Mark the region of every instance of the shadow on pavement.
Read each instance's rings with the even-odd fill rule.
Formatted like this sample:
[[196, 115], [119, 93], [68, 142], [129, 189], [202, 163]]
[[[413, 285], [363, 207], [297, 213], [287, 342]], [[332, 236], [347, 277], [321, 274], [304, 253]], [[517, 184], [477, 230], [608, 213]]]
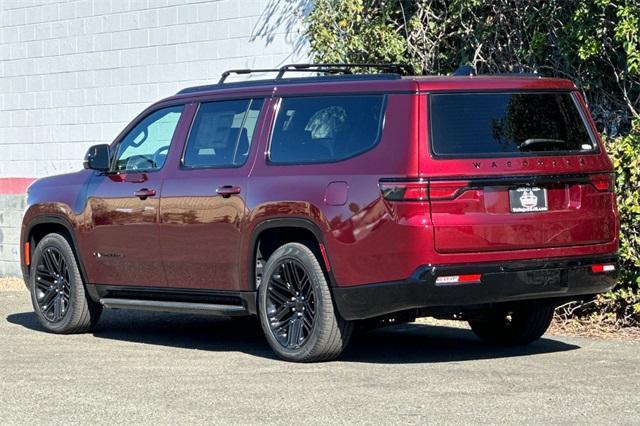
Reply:
[[[347, 348], [339, 360], [349, 362], [396, 364], [409, 363], [431, 363], [487, 359], [509, 358], [574, 350], [580, 346], [546, 338], [525, 347], [506, 348], [490, 346], [482, 343], [469, 330], [412, 323], [365, 332], [356, 332]], [[221, 319], [213, 317], [163, 313], [105, 310], [93, 334], [96, 338], [218, 352], [237, 351], [274, 360], [274, 355], [265, 340], [257, 321], [246, 319]], [[44, 331], [32, 312], [9, 314], [7, 321], [35, 331]]]
[[542, 339], [527, 346], [515, 347], [498, 347], [482, 343], [470, 330], [466, 329], [411, 323], [355, 335], [340, 359], [344, 361], [357, 362], [396, 364], [409, 363], [431, 363], [488, 359], [508, 358], [567, 351], [579, 349], [579, 346], [547, 338]]

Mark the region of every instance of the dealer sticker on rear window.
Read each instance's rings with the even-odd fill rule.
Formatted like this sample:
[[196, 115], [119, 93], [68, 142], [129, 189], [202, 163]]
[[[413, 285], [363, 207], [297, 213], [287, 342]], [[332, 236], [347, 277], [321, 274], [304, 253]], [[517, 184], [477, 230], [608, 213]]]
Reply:
[[547, 197], [547, 193], [545, 188], [533, 187], [522, 187], [522, 188], [509, 189], [510, 211], [514, 213], [540, 212], [548, 210]]

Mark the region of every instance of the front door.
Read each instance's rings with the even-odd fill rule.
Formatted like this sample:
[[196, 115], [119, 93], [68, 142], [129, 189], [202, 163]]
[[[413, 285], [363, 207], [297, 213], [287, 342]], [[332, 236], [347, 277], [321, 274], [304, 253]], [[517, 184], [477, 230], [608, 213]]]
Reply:
[[241, 290], [240, 269], [247, 262], [240, 257], [242, 236], [247, 208], [245, 204], [248, 176], [255, 151], [254, 146], [259, 133], [257, 128], [263, 99], [245, 99], [208, 102], [199, 105], [180, 163], [167, 172], [162, 190], [161, 206], [160, 243], [167, 279], [167, 286], [200, 289]]
[[87, 229], [85, 233], [89, 256], [85, 263], [89, 282], [97, 284], [143, 286], [163, 286], [166, 280], [162, 265], [158, 233], [159, 210], [163, 176], [163, 169], [184, 106], [172, 106], [153, 111], [144, 117], [112, 147], [113, 155], [111, 171], [107, 173], [96, 173], [91, 179], [87, 194]]

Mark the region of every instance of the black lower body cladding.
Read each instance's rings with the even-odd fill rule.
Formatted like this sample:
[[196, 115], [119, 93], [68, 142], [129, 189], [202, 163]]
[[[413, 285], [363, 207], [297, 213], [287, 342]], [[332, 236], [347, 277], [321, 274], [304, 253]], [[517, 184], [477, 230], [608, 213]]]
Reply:
[[[410, 309], [437, 307], [459, 307], [524, 300], [562, 298], [574, 296], [595, 294], [607, 291], [615, 286], [617, 275], [617, 256], [613, 254], [601, 256], [578, 258], [542, 259], [544, 260], [438, 266], [424, 266], [419, 268], [406, 280], [348, 287], [334, 287], [333, 291], [335, 302], [342, 317], [348, 320], [366, 319]], [[479, 282], [440, 286], [436, 285], [436, 277], [460, 275], [465, 274], [482, 274]], [[615, 264], [616, 268], [612, 271], [593, 273], [592, 265]]]

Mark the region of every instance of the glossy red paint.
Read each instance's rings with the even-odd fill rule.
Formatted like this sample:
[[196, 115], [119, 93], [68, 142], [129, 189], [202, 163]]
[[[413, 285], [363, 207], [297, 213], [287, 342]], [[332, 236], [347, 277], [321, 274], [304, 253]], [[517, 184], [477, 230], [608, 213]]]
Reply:
[[[537, 214], [509, 215], [506, 185], [472, 183], [477, 178], [606, 174], [613, 170], [600, 139], [598, 154], [445, 160], [436, 158], [429, 152], [428, 94], [438, 91], [488, 91], [551, 90], [572, 91], [584, 111], [587, 107], [572, 83], [565, 80], [525, 77], [417, 77], [394, 80], [344, 81], [239, 87], [177, 95], [151, 106], [119, 135], [114, 145], [144, 116], [163, 105], [185, 104], [164, 168], [157, 172], [131, 176], [88, 171], [38, 180], [31, 188], [23, 226], [23, 242], [29, 239], [32, 226], [54, 216], [69, 226], [89, 283], [103, 284], [227, 290], [253, 290], [252, 274], [255, 234], [266, 221], [277, 219], [302, 219], [314, 225], [321, 237], [321, 251], [336, 286], [350, 286], [407, 279], [419, 266], [461, 264], [593, 255], [616, 252], [618, 228], [614, 194], [588, 182], [560, 182], [548, 185], [549, 211]], [[274, 165], [268, 163], [269, 138], [280, 98], [291, 96], [342, 94], [346, 93], [383, 93], [388, 95], [383, 132], [377, 147], [360, 155], [337, 163], [301, 165]], [[247, 162], [239, 168], [186, 170], [180, 167], [181, 154], [199, 101], [256, 98], [265, 98]], [[388, 201], [381, 195], [380, 179], [421, 179], [429, 184], [430, 200], [406, 202]], [[156, 195], [142, 200], [133, 193], [144, 188], [156, 190]], [[225, 198], [216, 189], [229, 185], [240, 191]], [[597, 139], [594, 122], [588, 122]]]
[[[247, 258], [241, 256], [250, 208], [246, 203], [249, 188], [248, 180], [256, 155], [256, 150], [252, 149], [244, 165], [236, 168], [183, 169], [180, 165], [180, 156], [168, 161], [161, 199], [160, 240], [168, 287], [211, 288], [223, 290], [247, 290]], [[263, 108], [251, 142], [252, 147], [257, 146], [262, 135], [261, 130], [268, 115]], [[232, 187], [236, 193], [227, 197], [220, 195], [218, 190], [224, 187]], [[176, 147], [176, 152], [183, 153], [186, 136]]]

